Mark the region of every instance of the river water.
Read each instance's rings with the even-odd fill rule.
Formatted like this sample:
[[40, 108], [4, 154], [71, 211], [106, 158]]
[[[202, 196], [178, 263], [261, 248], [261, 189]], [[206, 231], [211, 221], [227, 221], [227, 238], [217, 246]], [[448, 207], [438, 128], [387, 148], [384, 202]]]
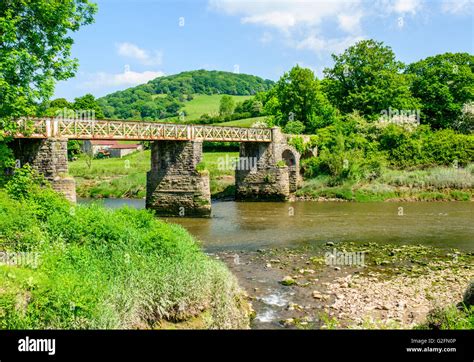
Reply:
[[[448, 248], [453, 247], [467, 251], [474, 251], [474, 204], [470, 202], [418, 202], [404, 203], [382, 202], [360, 203], [336, 202], [302, 202], [282, 203], [250, 202], [213, 202], [212, 207], [212, 217], [208, 219], [183, 218], [166, 218], [171, 222], [180, 224], [202, 242], [206, 251], [213, 252], [237, 250], [242, 251], [249, 251], [271, 247], [313, 245], [339, 241], [372, 242], [402, 244], [421, 244]], [[145, 207], [144, 200], [122, 199], [103, 199], [104, 206], [112, 208], [127, 206], [141, 209]], [[93, 200], [83, 199], [79, 203], [89, 203]]]

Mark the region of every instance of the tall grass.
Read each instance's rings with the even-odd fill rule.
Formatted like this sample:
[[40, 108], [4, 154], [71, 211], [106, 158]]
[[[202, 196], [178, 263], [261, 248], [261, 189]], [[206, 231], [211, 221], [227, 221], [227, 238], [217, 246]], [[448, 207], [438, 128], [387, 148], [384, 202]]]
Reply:
[[98, 205], [82, 206], [73, 206], [49, 190], [35, 190], [24, 200], [16, 200], [0, 190], [0, 233], [2, 242], [0, 249], [11, 253], [23, 250], [40, 254], [40, 265], [0, 265], [0, 329], [47, 329], [51, 328], [70, 329], [159, 328], [162, 321], [180, 322], [201, 315], [207, 316], [202, 327], [211, 328], [243, 328], [248, 326], [246, 305], [236, 280], [221, 262], [211, 259], [202, 252], [196, 240], [181, 227], [156, 220], [150, 212], [130, 209], [108, 210]]
[[392, 171], [386, 171], [378, 181], [380, 182], [396, 186], [402, 186], [424, 188], [430, 188], [442, 189], [447, 188], [466, 189], [473, 188], [474, 184], [474, 175], [471, 171], [474, 167], [470, 166], [466, 169], [450, 167], [438, 167], [424, 170], [404, 171], [403, 172], [391, 170]]

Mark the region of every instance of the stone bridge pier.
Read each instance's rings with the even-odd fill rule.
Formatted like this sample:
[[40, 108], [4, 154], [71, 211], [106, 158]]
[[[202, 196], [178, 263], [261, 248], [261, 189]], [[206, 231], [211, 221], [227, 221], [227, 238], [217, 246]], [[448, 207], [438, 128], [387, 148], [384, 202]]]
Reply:
[[36, 170], [44, 176], [46, 180], [50, 182], [53, 189], [65, 195], [69, 201], [76, 202], [75, 180], [68, 175], [68, 170], [67, 139], [55, 138], [49, 138], [45, 139], [14, 139], [9, 145], [13, 152], [16, 159], [20, 161], [20, 167], [28, 163], [32, 168]]
[[288, 145], [287, 138], [278, 128], [272, 128], [272, 143], [248, 142], [244, 142], [240, 144], [239, 160], [236, 166], [236, 200], [253, 200], [284, 201], [288, 199], [291, 193], [296, 191], [301, 182], [301, 178], [299, 170], [300, 155], [292, 146]]
[[151, 149], [151, 169], [147, 174], [146, 208], [155, 210], [158, 215], [165, 216], [176, 216], [209, 217], [211, 213], [211, 205], [209, 176], [207, 171], [200, 172], [197, 167], [202, 158], [202, 141], [153, 141]]

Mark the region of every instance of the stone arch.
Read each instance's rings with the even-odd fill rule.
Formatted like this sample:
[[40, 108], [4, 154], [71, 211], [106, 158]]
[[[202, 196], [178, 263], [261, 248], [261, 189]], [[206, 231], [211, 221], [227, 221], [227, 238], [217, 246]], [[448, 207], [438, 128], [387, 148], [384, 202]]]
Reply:
[[282, 153], [282, 159], [286, 164], [289, 168], [290, 167], [296, 166], [296, 157], [294, 153], [289, 149], [285, 149]]
[[281, 154], [281, 159], [284, 161], [288, 168], [289, 178], [289, 186], [290, 192], [296, 192], [298, 188], [300, 181], [300, 167], [299, 163], [300, 159], [298, 152], [291, 147], [285, 147]]

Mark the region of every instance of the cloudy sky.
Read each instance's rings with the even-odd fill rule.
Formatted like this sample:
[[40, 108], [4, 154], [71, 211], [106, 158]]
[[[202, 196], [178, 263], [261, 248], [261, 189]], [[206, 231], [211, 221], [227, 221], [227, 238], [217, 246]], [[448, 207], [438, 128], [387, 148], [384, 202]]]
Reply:
[[409, 63], [432, 55], [447, 52], [474, 52], [474, 0], [468, 0], [214, 0], [96, 0], [99, 8], [95, 24], [84, 27], [74, 35], [73, 56], [79, 59], [80, 67], [76, 77], [58, 84], [55, 97], [64, 97], [71, 100], [86, 93], [100, 96], [146, 82], [158, 76], [198, 69], [219, 70], [252, 74], [275, 80], [296, 64], [311, 68], [320, 77], [324, 68], [332, 64], [331, 53], [339, 53], [358, 40], [372, 38], [391, 46], [401, 61]]

